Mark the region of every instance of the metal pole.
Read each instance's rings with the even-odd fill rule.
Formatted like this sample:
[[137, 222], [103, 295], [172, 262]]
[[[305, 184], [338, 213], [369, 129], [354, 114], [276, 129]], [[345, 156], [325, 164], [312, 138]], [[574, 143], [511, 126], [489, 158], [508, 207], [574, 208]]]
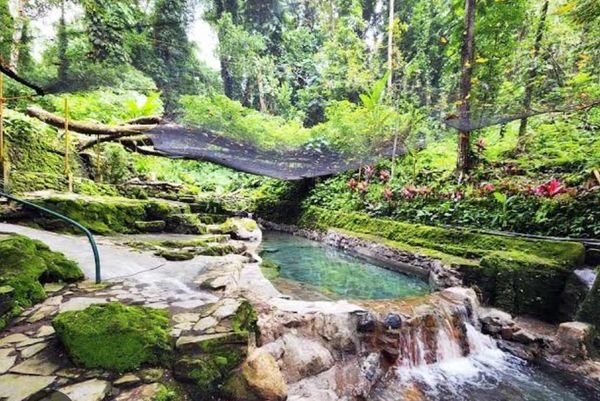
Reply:
[[73, 188], [72, 187], [72, 177], [70, 169], [70, 161], [69, 148], [70, 142], [69, 119], [69, 108], [68, 99], [66, 96], [64, 99], [64, 105], [65, 123], [64, 127], [65, 143], [65, 172], [68, 184], [68, 191], [72, 192]]
[[95, 280], [98, 285], [101, 281], [101, 268], [99, 251], [93, 235], [89, 230], [77, 222], [67, 217], [48, 209], [25, 200], [13, 196], [0, 191], [0, 196], [5, 197], [8, 199], [43, 212], [68, 223], [83, 231], [90, 243], [94, 255], [95, 269]]

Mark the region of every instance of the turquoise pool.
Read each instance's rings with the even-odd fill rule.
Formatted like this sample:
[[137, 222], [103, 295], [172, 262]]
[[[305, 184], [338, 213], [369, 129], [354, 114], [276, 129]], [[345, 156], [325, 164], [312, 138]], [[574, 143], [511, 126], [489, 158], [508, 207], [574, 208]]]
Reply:
[[278, 232], [265, 232], [263, 239], [263, 258], [273, 262], [280, 266], [279, 277], [271, 280], [282, 293], [294, 293], [289, 295], [298, 295], [300, 290], [306, 294], [319, 293], [326, 299], [393, 299], [417, 296], [426, 294], [430, 292], [428, 283], [420, 278], [392, 271], [311, 240]]

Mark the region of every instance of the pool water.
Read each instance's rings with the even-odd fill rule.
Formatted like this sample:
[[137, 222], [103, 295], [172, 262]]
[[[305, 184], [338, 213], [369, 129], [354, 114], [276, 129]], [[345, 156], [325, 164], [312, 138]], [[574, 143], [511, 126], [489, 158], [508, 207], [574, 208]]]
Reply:
[[266, 232], [263, 237], [263, 250], [262, 257], [280, 266], [279, 277], [271, 281], [283, 293], [295, 292], [294, 287], [301, 287], [308, 291], [318, 292], [326, 299], [396, 299], [424, 295], [430, 292], [429, 284], [420, 278], [386, 269], [328, 246], [324, 246], [317, 242], [288, 234], [276, 232]]

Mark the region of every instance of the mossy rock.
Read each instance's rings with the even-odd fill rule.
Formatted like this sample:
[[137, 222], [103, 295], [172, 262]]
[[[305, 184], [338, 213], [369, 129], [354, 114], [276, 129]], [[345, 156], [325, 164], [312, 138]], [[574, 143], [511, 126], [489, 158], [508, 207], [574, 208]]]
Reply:
[[76, 263], [66, 258], [63, 254], [51, 251], [44, 243], [19, 235], [10, 235], [0, 241], [0, 287], [7, 288], [12, 288], [10, 306], [4, 305], [0, 309], [6, 309], [0, 327], [4, 327], [8, 320], [18, 314], [22, 309], [44, 300], [47, 297], [43, 287], [43, 283], [60, 281], [65, 282], [73, 282], [83, 279], [84, 275]]
[[[33, 202], [64, 215], [78, 222], [95, 233], [107, 235], [117, 233], [136, 233], [141, 231], [136, 224], [140, 222], [152, 222], [160, 220], [168, 220], [170, 216], [188, 212], [189, 208], [184, 205], [171, 202], [155, 200], [138, 200], [116, 197], [96, 197], [68, 195], [70, 196], [53, 196], [42, 199], [32, 199]], [[72, 227], [61, 223], [57, 225], [55, 220], [40, 219], [39, 224], [50, 229], [62, 226], [64, 231], [74, 231]]]
[[263, 274], [267, 279], [271, 280], [276, 278], [280, 276], [280, 273], [281, 267], [275, 263], [269, 260], [265, 259], [264, 258], [260, 265], [261, 270]]
[[166, 222], [161, 220], [157, 220], [155, 221], [137, 221], [134, 223], [137, 230], [143, 233], [152, 233], [161, 232], [165, 230], [166, 226]]
[[70, 311], [59, 314], [52, 323], [58, 337], [74, 362], [88, 369], [99, 368], [120, 372], [136, 369], [145, 364], [157, 365], [167, 362], [172, 349], [169, 334], [169, 318], [166, 311], [137, 306], [126, 306], [117, 302], [113, 302], [103, 305], [93, 305], [82, 311]]
[[160, 256], [169, 261], [185, 261], [193, 259], [196, 255], [194, 251], [189, 249], [163, 249], [154, 253], [158, 256]]
[[225, 222], [221, 224], [213, 230], [215, 233], [228, 234], [233, 238], [243, 240], [253, 239], [259, 236], [255, 233], [259, 230], [258, 225], [255, 220], [247, 218], [228, 218]]
[[231, 372], [243, 362], [248, 353], [248, 332], [244, 331], [236, 333], [228, 333], [186, 338], [180, 338], [177, 347], [181, 357], [174, 363], [174, 377], [181, 381], [194, 384], [197, 392], [203, 397], [212, 397], [216, 396], [222, 383], [227, 379]]
[[204, 234], [208, 232], [206, 226], [201, 223], [197, 215], [188, 213], [182, 214], [175, 214], [168, 217], [166, 221], [168, 231], [171, 232], [183, 234]]
[[595, 326], [597, 332], [600, 333], [600, 266], [598, 266], [596, 279], [591, 289], [585, 298], [576, 316], [577, 320], [589, 323]]
[[476, 284], [481, 290], [484, 302], [488, 303], [511, 313], [521, 315], [529, 315], [549, 321], [556, 321], [563, 291], [571, 270], [549, 260], [530, 254], [514, 251], [512, 252], [494, 252], [482, 258], [479, 267], [462, 270], [466, 284]]

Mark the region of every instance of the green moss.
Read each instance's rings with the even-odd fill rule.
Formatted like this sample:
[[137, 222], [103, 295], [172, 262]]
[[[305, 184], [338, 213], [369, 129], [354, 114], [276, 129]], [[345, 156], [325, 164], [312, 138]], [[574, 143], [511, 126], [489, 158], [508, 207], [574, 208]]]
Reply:
[[256, 333], [258, 329], [257, 323], [258, 321], [258, 317], [256, 312], [252, 305], [247, 301], [243, 301], [242, 303], [232, 318], [232, 327], [235, 332], [239, 333], [241, 332]]
[[484, 301], [514, 314], [534, 316], [549, 321], [557, 321], [561, 298], [570, 270], [553, 262], [535, 255], [516, 251], [510, 252], [493, 252], [482, 259], [479, 268], [463, 269], [464, 279], [467, 284], [477, 285], [481, 290]]
[[169, 216], [166, 220], [167, 226], [168, 231], [177, 233], [186, 234], [204, 234], [208, 232], [206, 226], [201, 223], [197, 215], [188, 213], [183, 213], [181, 214], [173, 214]]
[[[69, 195], [71, 196], [55, 196], [43, 199], [34, 199], [33, 202], [67, 216], [83, 225], [92, 231], [98, 234], [127, 233], [134, 233], [139, 232], [135, 222], [146, 221], [168, 220], [172, 215], [178, 215], [189, 210], [183, 205], [164, 201], [152, 200], [137, 200], [115, 197], [94, 197]], [[55, 221], [47, 221], [39, 219], [39, 224], [46, 227], [56, 227]], [[73, 229], [69, 226], [64, 226], [68, 231]]]
[[135, 369], [145, 364], [158, 364], [166, 361], [171, 351], [169, 332], [169, 318], [165, 311], [136, 306], [126, 306], [116, 302], [103, 305], [93, 305], [82, 311], [65, 312], [58, 315], [52, 323], [60, 340], [67, 350], [71, 358], [76, 362], [87, 368], [101, 368], [113, 371], [121, 372]]
[[154, 253], [158, 256], [160, 256], [170, 261], [184, 261], [193, 259], [196, 256], [193, 250], [183, 249], [180, 250], [176, 249], [162, 249]]
[[272, 280], [278, 278], [280, 275], [280, 266], [273, 262], [269, 260], [265, 259], [264, 258], [260, 265], [261, 270], [263, 274], [268, 280]]
[[[5, 110], [5, 137], [8, 150], [8, 158], [11, 164], [11, 189], [18, 193], [45, 189], [66, 190], [67, 184], [64, 172], [64, 158], [59, 151], [64, 151], [64, 142], [59, 136], [57, 130], [37, 120], [11, 110]], [[81, 170], [81, 163], [74, 148], [74, 144], [70, 144], [72, 151], [70, 161], [70, 169], [75, 173]]]
[[159, 389], [157, 393], [152, 401], [183, 401], [188, 399], [187, 395], [181, 384], [174, 382], [170, 382], [161, 384]]
[[219, 231], [226, 234], [237, 234], [241, 227], [244, 231], [252, 232], [258, 229], [258, 226], [255, 220], [247, 218], [228, 218], [225, 222], [219, 225]]
[[192, 348], [187, 350], [184, 356], [175, 363], [174, 370], [175, 377], [195, 384], [197, 390], [202, 397], [210, 396], [214, 397], [217, 393], [220, 385], [224, 382], [233, 370], [240, 365], [247, 356], [248, 348], [248, 332], [240, 332], [209, 339], [196, 344]]
[[0, 240], [0, 286], [10, 286], [13, 290], [10, 302], [13, 306], [2, 308], [7, 310], [4, 319], [4, 325], [11, 318], [18, 314], [22, 309], [42, 301], [47, 297], [43, 287], [43, 283], [57, 281], [74, 282], [84, 277], [77, 264], [69, 260], [60, 253], [52, 252], [46, 245], [39, 241], [32, 240], [26, 237], [18, 235], [12, 235]]
[[350, 236], [369, 241], [383, 244], [389, 247], [403, 252], [407, 252], [430, 257], [439, 260], [448, 265], [457, 267], [462, 266], [478, 266], [478, 260], [474, 259], [470, 259], [449, 254], [444, 253], [436, 250], [424, 247], [414, 246], [398, 241], [393, 241], [374, 235], [357, 233], [341, 229], [332, 229], [332, 231], [338, 232], [346, 236]]
[[161, 220], [155, 221], [135, 221], [135, 228], [141, 232], [148, 233], [161, 232], [165, 230], [166, 226], [166, 222]]
[[410, 245], [439, 251], [447, 254], [469, 259], [480, 258], [494, 251], [519, 251], [552, 260], [562, 266], [573, 267], [582, 263], [584, 259], [585, 250], [581, 243], [537, 240], [533, 240], [479, 233], [472, 230], [465, 230], [421, 225], [380, 218], [373, 218], [365, 214], [338, 212], [314, 207], [310, 207], [302, 216], [300, 222], [301, 226], [324, 230], [332, 227], [345, 229], [357, 233], [377, 235], [386, 239], [403, 243]]

